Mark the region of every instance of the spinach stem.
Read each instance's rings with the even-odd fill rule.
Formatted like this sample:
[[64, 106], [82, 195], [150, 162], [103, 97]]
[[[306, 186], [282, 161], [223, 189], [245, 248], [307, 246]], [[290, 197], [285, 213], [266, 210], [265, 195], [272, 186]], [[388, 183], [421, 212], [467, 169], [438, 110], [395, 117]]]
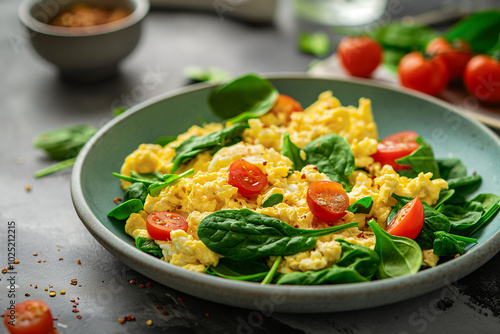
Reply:
[[261, 283], [261, 285], [263, 285], [271, 283], [278, 266], [282, 259], [282, 256], [278, 256], [275, 261], [273, 265], [270, 270], [264, 278]]
[[35, 178], [39, 178], [45, 176], [74, 165], [76, 158], [77, 157], [75, 157], [60, 162], [43, 169], [36, 172], [35, 172], [34, 176]]
[[469, 243], [477, 243], [478, 241], [477, 239], [473, 238], [466, 237], [458, 235], [452, 234], [448, 234], [452, 237], [457, 240], [463, 241]]

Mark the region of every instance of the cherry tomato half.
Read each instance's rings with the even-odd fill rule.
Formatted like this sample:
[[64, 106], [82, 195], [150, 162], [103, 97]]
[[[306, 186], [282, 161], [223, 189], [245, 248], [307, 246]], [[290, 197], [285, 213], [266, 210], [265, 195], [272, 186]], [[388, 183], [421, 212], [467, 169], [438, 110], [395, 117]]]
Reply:
[[401, 209], [391, 222], [388, 225], [386, 231], [392, 235], [406, 237], [411, 239], [415, 239], [421, 231], [424, 223], [424, 208], [422, 203], [420, 199], [417, 197], [411, 201], [401, 208]]
[[228, 183], [229, 184], [237, 188], [238, 188], [238, 192], [242, 195], [246, 196], [256, 194], [262, 191], [266, 186], [268, 181], [267, 176], [263, 173], [261, 169], [255, 165], [242, 159], [232, 162], [229, 168]]
[[440, 94], [446, 87], [449, 81], [449, 71], [443, 59], [437, 57], [427, 58], [421, 53], [416, 51], [406, 54], [400, 61], [398, 67], [398, 74], [400, 82], [402, 86], [435, 96]]
[[282, 119], [284, 125], [286, 125], [290, 122], [291, 118], [291, 114], [294, 112], [298, 112], [303, 111], [303, 109], [300, 103], [291, 97], [283, 94], [279, 94], [277, 99], [270, 112], [274, 114], [279, 118]]
[[182, 230], [187, 231], [188, 227], [188, 224], [185, 217], [181, 215], [174, 213], [166, 211], [157, 211], [159, 212], [154, 212], [148, 215], [146, 227], [149, 234], [153, 239], [158, 240], [162, 240], [166, 241], [171, 239], [170, 235], [171, 231], [182, 229]]
[[415, 151], [420, 145], [414, 140], [419, 136], [416, 132], [409, 130], [395, 133], [386, 137], [380, 142], [377, 145], [377, 152], [371, 157], [377, 162], [379, 162], [383, 165], [391, 165], [395, 171], [398, 171], [412, 168], [408, 165], [401, 165], [396, 162], [396, 160], [407, 156]]
[[463, 73], [467, 63], [472, 57], [472, 51], [469, 45], [464, 41], [460, 39], [455, 40], [451, 43], [442, 37], [437, 37], [428, 44], [426, 48], [426, 53], [437, 58], [442, 58], [448, 68], [450, 77], [450, 81], [462, 81]]
[[482, 101], [490, 103], [500, 103], [500, 62], [490, 56], [484, 55], [477, 55], [468, 62], [464, 72], [464, 82], [467, 89], [472, 95]]
[[8, 309], [4, 316], [4, 325], [11, 334], [47, 334], [54, 333], [52, 314], [48, 306], [45, 302], [37, 300], [30, 300], [15, 304], [15, 309]]
[[340, 183], [329, 181], [316, 181], [309, 184], [307, 195], [307, 202], [310, 210], [318, 220], [329, 223], [338, 221], [340, 219], [344, 216], [349, 205], [349, 199], [347, 194]]
[[343, 66], [350, 75], [360, 77], [370, 77], [371, 75], [380, 64], [382, 60], [383, 56], [382, 48], [378, 42], [372, 38], [365, 36], [345, 36], [340, 42], [337, 49], [338, 55]]

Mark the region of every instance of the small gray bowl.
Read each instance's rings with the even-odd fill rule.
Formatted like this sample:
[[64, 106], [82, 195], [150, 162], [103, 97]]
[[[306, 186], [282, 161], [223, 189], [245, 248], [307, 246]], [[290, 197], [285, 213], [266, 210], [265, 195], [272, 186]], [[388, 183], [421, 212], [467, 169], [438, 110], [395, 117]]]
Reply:
[[[117, 74], [119, 62], [134, 50], [139, 41], [141, 33], [141, 23], [149, 10], [149, 0], [24, 0], [19, 7], [19, 18], [28, 31], [31, 44], [41, 57], [58, 67], [63, 78], [70, 81], [85, 82], [94, 82], [107, 79]], [[87, 27], [61, 27], [48, 24], [48, 22], [61, 12], [77, 3], [96, 6], [115, 7], [123, 8], [132, 11], [129, 15], [121, 19], [104, 24]]]

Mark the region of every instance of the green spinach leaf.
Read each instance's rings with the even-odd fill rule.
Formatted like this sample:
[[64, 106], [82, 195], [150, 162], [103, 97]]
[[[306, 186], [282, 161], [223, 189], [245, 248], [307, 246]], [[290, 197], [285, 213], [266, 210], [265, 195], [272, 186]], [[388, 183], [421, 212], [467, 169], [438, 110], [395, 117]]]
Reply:
[[133, 183], [125, 190], [124, 197], [124, 201], [127, 201], [131, 199], [138, 199], [143, 203], [145, 203], [148, 193], [148, 188], [143, 183], [139, 182], [135, 183]]
[[202, 136], [194, 136], [181, 143], [179, 146], [175, 147], [176, 152], [173, 161], [173, 165], [171, 171], [173, 173], [184, 163], [189, 160], [190, 160], [200, 153], [206, 151], [210, 151], [214, 152], [223, 147], [232, 145], [240, 141], [242, 132], [249, 126], [245, 123], [239, 123], [230, 127]]
[[309, 230], [297, 229], [277, 219], [246, 209], [239, 210], [223, 210], [210, 214], [200, 221], [197, 231], [199, 239], [211, 250], [225, 257], [235, 260], [257, 259], [272, 255], [281, 256], [291, 255], [314, 248], [318, 237], [338, 232], [345, 229], [357, 226], [357, 223], [350, 223], [325, 229]]
[[136, 199], [131, 199], [127, 201], [122, 203], [111, 210], [107, 215], [107, 217], [111, 217], [116, 219], [119, 220], [126, 220], [132, 213], [136, 213], [143, 209], [143, 202], [140, 201], [142, 200]]
[[439, 178], [440, 176], [438, 165], [434, 157], [433, 151], [429, 145], [421, 138], [417, 136], [416, 141], [419, 145], [419, 148], [409, 155], [400, 159], [397, 159], [396, 162], [403, 165], [410, 165], [417, 174], [421, 172], [426, 173], [430, 172], [433, 174], [433, 178]]
[[159, 258], [163, 257], [162, 250], [156, 243], [155, 243], [153, 239], [138, 236], [135, 240], [135, 244], [138, 249], [147, 253], [149, 253]]
[[262, 207], [271, 207], [277, 204], [282, 203], [284, 196], [280, 193], [275, 193], [271, 195], [262, 203]]
[[164, 137], [157, 138], [154, 143], [155, 144], [163, 146], [165, 146], [170, 143], [176, 140], [177, 138], [178, 137], [170, 136], [162, 136]]
[[433, 249], [433, 253], [440, 256], [449, 257], [454, 256], [458, 254], [463, 255], [466, 243], [477, 243], [477, 239], [471, 238], [467, 238], [462, 236], [456, 235], [441, 231], [437, 231], [439, 232], [435, 232], [436, 236], [434, 242]]
[[213, 67], [206, 68], [198, 66], [190, 66], [184, 69], [184, 75], [188, 78], [194, 81], [199, 82], [219, 83], [227, 79], [231, 74], [227, 71], [219, 68]]
[[460, 159], [456, 158], [448, 158], [446, 159], [436, 159], [436, 160], [441, 178], [446, 180], [465, 176], [467, 175], [467, 171], [465, 166]]
[[353, 171], [355, 166], [354, 161], [354, 156], [350, 147], [346, 140], [342, 136], [334, 134], [326, 134], [308, 143], [304, 149], [306, 156], [306, 163], [315, 165], [318, 169], [318, 171], [327, 175], [331, 180], [342, 184], [345, 190], [350, 191], [352, 187], [349, 178]]
[[157, 182], [152, 184], [148, 187], [148, 191], [151, 196], [155, 197], [159, 195], [162, 189], [176, 181], [181, 178], [194, 174], [194, 169], [191, 169], [181, 174], [168, 174], [164, 175], [162, 179], [164, 181], [160, 182]]
[[382, 229], [374, 220], [370, 220], [368, 224], [374, 233], [376, 238], [375, 251], [380, 257], [380, 264], [376, 276], [377, 278], [381, 279], [397, 277], [413, 274], [419, 271], [422, 264], [422, 251], [418, 243], [411, 239], [403, 237], [393, 236]]
[[74, 164], [76, 160], [76, 156], [75, 158], [71, 158], [60, 162], [43, 169], [36, 172], [35, 171], [34, 177], [37, 178], [45, 176], [74, 165]]
[[312, 33], [308, 32], [300, 32], [298, 36], [298, 44], [300, 51], [314, 55], [318, 57], [323, 57], [327, 55], [330, 51], [330, 40], [328, 35], [324, 32], [316, 32]]
[[373, 205], [374, 201], [372, 197], [368, 196], [362, 198], [350, 205], [346, 210], [356, 214], [359, 213], [365, 214], [369, 214]]
[[237, 261], [226, 258], [221, 258], [216, 266], [210, 266], [206, 268], [206, 273], [226, 278], [235, 280], [250, 281], [259, 282], [263, 280], [269, 271], [269, 269], [262, 261], [256, 260]]
[[282, 137], [282, 155], [286, 156], [292, 161], [293, 165], [293, 170], [300, 171], [307, 165], [306, 161], [301, 158], [300, 154], [302, 150], [299, 148], [290, 140], [289, 134], [287, 131]]
[[277, 269], [282, 259], [282, 256], [277, 256], [273, 264], [273, 265], [262, 281], [261, 284], [262, 285], [268, 284], [272, 282], [277, 273]]
[[279, 94], [275, 87], [267, 80], [255, 74], [246, 74], [224, 85], [218, 87], [210, 93], [208, 100], [209, 105], [214, 114], [233, 123], [241, 122], [253, 118], [259, 117], [267, 113], [273, 106]]

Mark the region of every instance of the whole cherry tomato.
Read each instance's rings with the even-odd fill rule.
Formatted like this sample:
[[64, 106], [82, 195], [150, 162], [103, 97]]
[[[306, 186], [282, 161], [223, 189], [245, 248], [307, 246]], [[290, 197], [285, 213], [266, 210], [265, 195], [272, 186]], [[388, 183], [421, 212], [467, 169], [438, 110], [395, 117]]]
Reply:
[[449, 79], [449, 72], [447, 66], [442, 58], [426, 58], [422, 53], [415, 51], [404, 56], [401, 60], [398, 66], [398, 75], [402, 86], [435, 96], [440, 94], [447, 86]]
[[500, 62], [494, 58], [487, 55], [477, 55], [470, 60], [467, 65], [464, 72], [464, 82], [467, 89], [471, 94], [480, 100], [489, 103], [500, 103]]
[[468, 61], [472, 58], [472, 51], [469, 45], [465, 41], [458, 39], [452, 41], [451, 43], [443, 37], [437, 37], [428, 44], [426, 48], [426, 53], [434, 57], [443, 59], [449, 71], [450, 78], [450, 82], [457, 82], [462, 80], [464, 70]]
[[417, 197], [411, 201], [401, 208], [401, 209], [391, 222], [388, 225], [386, 231], [392, 235], [406, 237], [411, 239], [415, 239], [420, 233], [422, 229], [424, 222], [425, 217], [423, 204], [420, 199]]
[[45, 302], [38, 300], [29, 300], [15, 304], [14, 309], [7, 311], [4, 316], [4, 324], [10, 334], [51, 334], [55, 333], [53, 326], [53, 320], [50, 309]]
[[162, 240], [166, 241], [171, 239], [170, 235], [171, 231], [181, 229], [187, 232], [188, 226], [187, 219], [183, 216], [175, 213], [164, 211], [157, 211], [159, 212], [154, 212], [148, 215], [146, 224], [147, 230], [149, 234], [153, 239], [158, 240]]
[[407, 156], [416, 150], [420, 145], [415, 141], [418, 136], [416, 132], [410, 130], [406, 130], [387, 136], [377, 144], [377, 152], [371, 157], [377, 162], [379, 162], [383, 165], [391, 165], [395, 171], [398, 171], [406, 169], [411, 169], [411, 167], [407, 165], [401, 165], [396, 162], [396, 160]]
[[233, 162], [229, 167], [228, 184], [238, 188], [239, 193], [244, 196], [256, 194], [262, 191], [266, 186], [268, 181], [267, 177], [258, 166], [257, 166], [245, 160], [241, 159]]
[[382, 48], [378, 42], [372, 38], [365, 36], [347, 36], [342, 39], [339, 44], [337, 50], [341, 63], [348, 73], [353, 76], [362, 77], [370, 77], [371, 75], [380, 64], [383, 57], [383, 52]]
[[328, 223], [337, 221], [344, 216], [349, 205], [349, 198], [346, 192], [340, 183], [329, 181], [315, 181], [309, 185], [307, 196], [307, 201], [309, 208], [315, 217], [319, 220]]

